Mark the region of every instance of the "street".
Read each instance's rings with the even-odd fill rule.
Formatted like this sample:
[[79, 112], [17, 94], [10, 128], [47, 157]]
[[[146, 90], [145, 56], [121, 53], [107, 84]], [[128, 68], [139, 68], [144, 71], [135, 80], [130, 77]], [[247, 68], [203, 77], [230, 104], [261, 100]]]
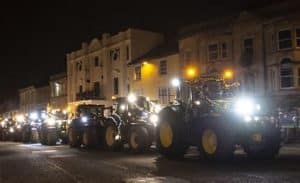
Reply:
[[13, 182], [180, 182], [281, 182], [299, 182], [300, 178], [300, 146], [289, 146], [283, 147], [278, 158], [274, 160], [267, 160], [263, 161], [253, 160], [249, 160], [242, 152], [238, 152], [234, 159], [230, 162], [216, 163], [208, 162], [200, 158], [192, 149], [184, 160], [169, 160], [161, 157], [154, 152], [138, 155], [127, 152], [105, 152], [100, 150], [72, 149], [67, 146], [62, 145], [54, 146], [42, 146], [39, 144], [24, 144], [8, 142], [0, 142], [0, 183]]

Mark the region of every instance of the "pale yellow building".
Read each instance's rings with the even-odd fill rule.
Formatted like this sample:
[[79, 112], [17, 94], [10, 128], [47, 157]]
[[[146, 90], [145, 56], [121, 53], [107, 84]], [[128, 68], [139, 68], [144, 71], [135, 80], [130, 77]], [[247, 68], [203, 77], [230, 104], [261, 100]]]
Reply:
[[137, 95], [142, 95], [148, 97], [152, 100], [159, 102], [161, 104], [167, 104], [174, 99], [175, 95], [175, 89], [171, 85], [171, 80], [179, 76], [180, 68], [179, 64], [178, 45], [177, 41], [161, 45], [153, 49], [141, 57], [132, 62], [129, 66], [130, 92], [131, 92]]
[[129, 86], [128, 64], [132, 61], [140, 57], [159, 44], [163, 42], [163, 35], [154, 32], [136, 29], [128, 29], [111, 36], [106, 33], [101, 36], [103, 37], [94, 39], [89, 43], [83, 43], [81, 48], [71, 53], [67, 54], [67, 66], [68, 90], [67, 95], [69, 104], [76, 104], [84, 102], [104, 104], [105, 105], [110, 105], [112, 101], [112, 97], [119, 97], [128, 95], [130, 84]]

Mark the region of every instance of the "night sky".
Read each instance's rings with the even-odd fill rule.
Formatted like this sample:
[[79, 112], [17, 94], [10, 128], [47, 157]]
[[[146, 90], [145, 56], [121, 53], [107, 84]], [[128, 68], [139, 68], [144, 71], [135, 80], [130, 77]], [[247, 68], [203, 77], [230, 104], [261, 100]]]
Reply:
[[199, 0], [194, 3], [187, 1], [171, 1], [168, 3], [165, 1], [146, 3], [142, 0], [136, 2], [128, 1], [107, 1], [102, 0], [94, 1], [76, 1], [72, 0], [60, 1], [32, 1], [28, 0], [7, 4], [1, 2], [0, 9], [0, 59], [1, 63], [0, 82], [0, 104], [6, 99], [17, 98], [17, 91], [18, 89], [31, 84], [47, 84], [49, 75], [65, 71], [65, 57], [66, 53], [79, 48], [82, 41], [88, 41], [95, 37], [100, 37], [103, 32], [107, 32], [114, 33], [129, 27], [134, 27], [147, 29], [162, 32], [170, 36], [175, 35], [177, 29], [183, 25], [200, 22], [209, 18], [235, 13], [245, 9], [250, 9], [263, 6], [273, 2], [270, 0], [218, 0]]

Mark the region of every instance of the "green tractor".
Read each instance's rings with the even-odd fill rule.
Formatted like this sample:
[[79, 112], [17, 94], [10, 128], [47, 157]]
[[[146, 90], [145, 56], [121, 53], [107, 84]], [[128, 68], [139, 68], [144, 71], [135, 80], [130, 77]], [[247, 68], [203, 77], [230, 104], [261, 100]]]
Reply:
[[61, 144], [66, 144], [68, 143], [67, 128], [68, 125], [67, 120], [67, 115], [60, 111], [58, 111], [54, 113], [47, 113], [45, 110], [42, 114], [43, 121], [42, 122], [40, 130], [40, 138], [41, 144], [46, 145], [56, 145], [60, 140]]
[[83, 145], [87, 147], [93, 147], [101, 145], [103, 137], [104, 124], [106, 119], [104, 116], [105, 111], [107, 110], [111, 110], [111, 108], [107, 108], [103, 105], [87, 104], [82, 104], [78, 106], [77, 105], [75, 117], [71, 122], [68, 129], [68, 133], [69, 143], [70, 147], [79, 147]]
[[105, 148], [112, 151], [121, 150], [124, 144], [128, 144], [131, 151], [137, 153], [147, 151], [155, 140], [155, 129], [158, 118], [158, 116], [151, 112], [151, 107], [152, 103], [144, 97], [142, 96], [129, 95], [128, 97], [121, 97], [116, 99], [114, 106], [115, 109], [114, 112], [106, 121], [104, 135], [105, 133], [104, 144]]
[[192, 80], [186, 81], [181, 81], [177, 79], [172, 80], [172, 83], [177, 90], [176, 100], [170, 105], [161, 110], [159, 114], [159, 121], [156, 129], [157, 137], [156, 141], [159, 153], [167, 157], [183, 157], [187, 150], [191, 146], [196, 146], [204, 157], [210, 160], [224, 160], [232, 157], [237, 147], [243, 147], [244, 151], [251, 157], [256, 158], [272, 158], [279, 152], [280, 146], [280, 131], [275, 118], [266, 113], [261, 105], [253, 97], [245, 96], [238, 96], [239, 90], [239, 84], [225, 79], [207, 76]]

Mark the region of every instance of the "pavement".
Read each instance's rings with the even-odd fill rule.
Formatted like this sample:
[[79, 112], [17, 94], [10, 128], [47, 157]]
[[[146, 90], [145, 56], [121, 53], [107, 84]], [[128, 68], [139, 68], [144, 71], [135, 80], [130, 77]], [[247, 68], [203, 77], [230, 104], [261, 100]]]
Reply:
[[72, 149], [65, 145], [49, 146], [43, 146], [39, 144], [24, 144], [8, 142], [0, 142], [0, 183], [9, 183], [14, 182], [18, 183], [27, 182], [34, 183], [61, 182], [65, 183], [74, 182], [98, 182], [104, 183], [109, 182], [138, 183], [142, 183], [146, 182], [155, 183], [173, 182], [177, 183], [200, 182], [286, 182], [300, 182], [300, 145], [287, 145], [282, 148], [278, 157], [273, 160], [249, 160], [242, 151], [236, 153], [235, 158], [229, 162], [217, 163], [209, 162], [199, 157], [196, 151], [192, 149], [183, 160], [172, 160], [162, 157], [154, 151], [144, 154], [133, 154], [129, 152], [107, 152], [95, 149]]

